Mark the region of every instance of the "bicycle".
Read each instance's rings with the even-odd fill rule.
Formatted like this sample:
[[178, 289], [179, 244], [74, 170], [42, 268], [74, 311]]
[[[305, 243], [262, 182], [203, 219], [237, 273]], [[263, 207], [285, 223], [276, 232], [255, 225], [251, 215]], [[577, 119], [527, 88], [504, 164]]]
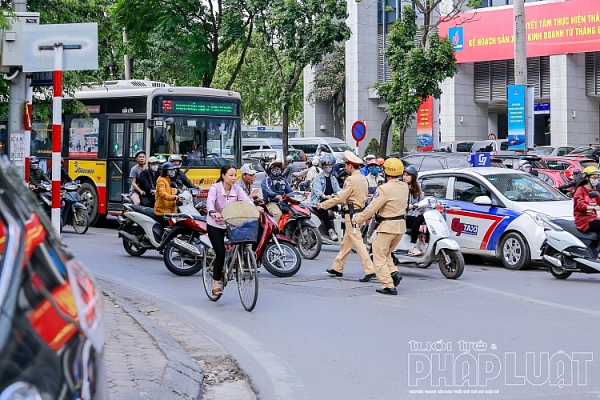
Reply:
[[[252, 245], [256, 240], [258, 232], [258, 220], [241, 225], [237, 227], [227, 224], [228, 235], [229, 239], [225, 241], [226, 249], [229, 245], [231, 247], [227, 251], [223, 268], [223, 272], [222, 285], [224, 289], [229, 281], [236, 280], [240, 299], [245, 310], [249, 311], [253, 310], [257, 302], [259, 285], [258, 280], [258, 272], [257, 263]], [[213, 263], [203, 268], [202, 272], [204, 289], [209, 299], [215, 302], [219, 300], [222, 295], [214, 295], [212, 291], [213, 285]], [[249, 234], [245, 231], [239, 237], [236, 231], [242, 232], [244, 225], [246, 228], [251, 224], [256, 225], [250, 227], [253, 231]]]

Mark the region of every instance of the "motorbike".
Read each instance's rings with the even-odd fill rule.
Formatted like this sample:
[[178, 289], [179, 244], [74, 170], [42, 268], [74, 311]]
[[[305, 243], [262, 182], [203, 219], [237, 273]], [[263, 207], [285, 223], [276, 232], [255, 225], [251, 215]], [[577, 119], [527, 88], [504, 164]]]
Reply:
[[[167, 221], [161, 216], [155, 216], [153, 208], [124, 203], [124, 208], [123, 212], [119, 217], [119, 225], [118, 236], [122, 239], [123, 246], [126, 252], [133, 256], [141, 256], [149, 249], [155, 249], [162, 253], [164, 246], [161, 247], [164, 238], [171, 229], [179, 223], [182, 223], [180, 219], [171, 222]], [[190, 215], [200, 215], [193, 205], [193, 200], [191, 192], [186, 190], [179, 195], [179, 201], [182, 203], [179, 207], [179, 213]]]
[[408, 251], [413, 245], [410, 241], [410, 229], [405, 233], [396, 248], [392, 253], [392, 259], [396, 265], [415, 264], [421, 268], [428, 268], [433, 262], [437, 261], [442, 274], [449, 279], [458, 279], [464, 271], [465, 263], [458, 243], [449, 237], [449, 230], [446, 221], [438, 210], [438, 201], [433, 197], [427, 197], [415, 205], [419, 211], [423, 213], [424, 219], [424, 223], [421, 227], [417, 245], [423, 254], [419, 256], [414, 256], [408, 255]]
[[52, 204], [52, 188], [51, 183], [46, 181], [41, 181], [39, 186], [34, 189], [33, 190], [40, 202], [40, 205], [47, 215], [51, 216]]
[[576, 228], [574, 221], [559, 219], [548, 219], [542, 216], [538, 216], [544, 226], [546, 237], [541, 249], [542, 260], [547, 267], [550, 273], [557, 279], [567, 279], [573, 272], [592, 273], [600, 273], [600, 262], [597, 258], [600, 251], [600, 234], [593, 232], [584, 233]]
[[311, 221], [311, 210], [301, 202], [305, 200], [305, 196], [295, 191], [292, 195], [283, 195], [283, 200], [278, 203], [283, 214], [279, 222], [279, 229], [286, 236], [290, 238], [297, 244], [297, 248], [302, 257], [309, 259], [314, 259], [320, 253], [322, 245], [321, 236], [314, 222]]
[[[322, 244], [331, 245], [341, 245], [343, 239], [345, 234], [346, 225], [345, 224], [345, 218], [344, 214], [341, 210], [340, 206], [336, 206], [328, 210], [328, 214], [332, 222], [333, 229], [335, 230], [338, 235], [338, 239], [336, 240], [331, 239], [320, 214], [319, 214], [315, 205], [309, 205], [311, 213], [311, 221], [316, 225], [321, 238]], [[363, 238], [363, 242], [367, 243], [366, 237], [368, 229], [368, 222], [360, 227], [361, 233]]]
[[89, 227], [89, 217], [86, 206], [82, 203], [79, 195], [77, 191], [79, 186], [76, 182], [69, 182], [64, 184], [61, 188], [61, 230], [66, 225], [71, 225], [76, 233], [81, 234], [85, 234]]

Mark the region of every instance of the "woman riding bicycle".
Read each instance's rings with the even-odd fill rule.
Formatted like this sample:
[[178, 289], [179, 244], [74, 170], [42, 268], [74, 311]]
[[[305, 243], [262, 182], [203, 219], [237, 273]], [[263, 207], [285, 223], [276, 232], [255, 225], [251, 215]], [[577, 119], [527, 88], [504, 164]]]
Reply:
[[224, 242], [226, 233], [226, 226], [221, 214], [224, 207], [229, 204], [236, 201], [242, 201], [254, 204], [248, 197], [241, 186], [235, 184], [237, 179], [237, 169], [232, 165], [225, 165], [221, 168], [219, 180], [210, 188], [207, 200], [207, 209], [209, 210], [207, 218], [207, 233], [213, 247], [215, 254], [215, 258], [213, 266], [213, 286], [212, 291], [213, 295], [218, 296], [222, 295], [222, 289], [219, 284], [222, 279], [223, 267], [225, 260], [225, 246]]

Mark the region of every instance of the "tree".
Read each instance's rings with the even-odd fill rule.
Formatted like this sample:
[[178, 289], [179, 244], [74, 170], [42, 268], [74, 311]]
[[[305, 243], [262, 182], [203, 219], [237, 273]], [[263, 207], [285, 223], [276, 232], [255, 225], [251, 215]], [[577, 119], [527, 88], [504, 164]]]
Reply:
[[317, 101], [322, 101], [330, 103], [333, 118], [334, 136], [338, 138], [337, 131], [337, 122], [339, 121], [342, 128], [341, 139], [345, 141], [345, 84], [346, 80], [345, 73], [345, 50], [344, 46], [337, 45], [334, 52], [328, 57], [323, 60], [321, 69], [314, 72], [314, 78], [307, 99], [313, 106]]
[[[384, 51], [389, 67], [392, 72], [390, 81], [376, 84], [380, 96], [386, 100], [386, 117], [381, 126], [380, 152], [386, 155], [389, 130], [394, 121], [398, 127], [400, 138], [400, 155], [404, 152], [404, 134], [414, 119], [422, 100], [431, 95], [439, 99], [441, 92], [439, 85], [445, 79], [453, 76], [457, 71], [454, 48], [449, 39], [438, 36], [438, 25], [442, 22], [450, 20], [465, 7], [476, 8], [481, 4], [481, 0], [455, 0], [451, 2], [440, 0], [412, 0], [413, 6], [406, 5], [402, 11], [402, 17], [392, 25]], [[417, 28], [415, 8], [423, 17], [423, 25]], [[474, 13], [472, 17], [463, 19], [462, 23], [468, 22], [474, 17]], [[446, 8], [442, 13], [440, 6], [443, 1]], [[443, 17], [434, 19], [434, 15], [443, 15]]]
[[262, 0], [268, 5], [256, 16], [256, 27], [275, 61], [277, 66], [278, 76], [283, 84], [279, 97], [282, 108], [283, 142], [284, 151], [287, 156], [288, 138], [289, 112], [292, 101], [292, 94], [300, 81], [304, 68], [309, 65], [316, 65], [322, 62], [324, 55], [331, 53], [335, 50], [335, 44], [348, 39], [351, 32], [344, 21], [348, 17], [346, 1], [342, 0], [288, 0], [272, 1]]
[[379, 157], [379, 149], [380, 145], [376, 138], [372, 138], [365, 149], [364, 154], [368, 154], [367, 155], [371, 154], [377, 156], [375, 157]]
[[[280, 125], [282, 120], [282, 106], [279, 101], [282, 88], [282, 82], [279, 76], [276, 63], [269, 50], [264, 44], [260, 35], [254, 31], [253, 35], [243, 64], [231, 89], [240, 93], [243, 101], [243, 120], [245, 124]], [[211, 86], [217, 88], [222, 88], [230, 79], [235, 69], [241, 48], [241, 44], [236, 44], [222, 54]], [[301, 123], [303, 110], [303, 86], [301, 80], [291, 95], [291, 102], [289, 114], [289, 120], [291, 124]]]
[[234, 72], [224, 89], [230, 89], [241, 66], [252, 34], [255, 10], [243, 0], [173, 0], [169, 1], [155, 0], [118, 0], [112, 11], [123, 28], [127, 29], [133, 59], [162, 61], [165, 53], [157, 51], [155, 39], [159, 39], [158, 44], [171, 44], [172, 48], [162, 47], [172, 60], [180, 58], [183, 63], [173, 64], [163, 63], [162, 68], [167, 69], [172, 68], [176, 71], [183, 70], [183, 74], [173, 74], [182, 78], [187, 76], [185, 84], [190, 85], [200, 84], [205, 87], [210, 87], [218, 62], [219, 56], [236, 43], [243, 43]]

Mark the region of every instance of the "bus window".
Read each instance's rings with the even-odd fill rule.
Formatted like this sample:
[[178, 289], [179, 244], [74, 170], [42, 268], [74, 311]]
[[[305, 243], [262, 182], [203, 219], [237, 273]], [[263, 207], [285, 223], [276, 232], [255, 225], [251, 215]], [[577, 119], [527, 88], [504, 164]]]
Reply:
[[109, 157], [122, 157], [123, 153], [124, 131], [125, 123], [121, 122], [116, 123], [114, 122], [110, 124], [109, 139]]
[[49, 157], [51, 154], [51, 130], [45, 122], [32, 123], [31, 138], [31, 154], [40, 157]]
[[144, 150], [144, 122], [131, 122], [130, 125], [129, 140], [130, 148], [129, 153], [129, 157], [133, 158], [135, 154], [138, 150]]

